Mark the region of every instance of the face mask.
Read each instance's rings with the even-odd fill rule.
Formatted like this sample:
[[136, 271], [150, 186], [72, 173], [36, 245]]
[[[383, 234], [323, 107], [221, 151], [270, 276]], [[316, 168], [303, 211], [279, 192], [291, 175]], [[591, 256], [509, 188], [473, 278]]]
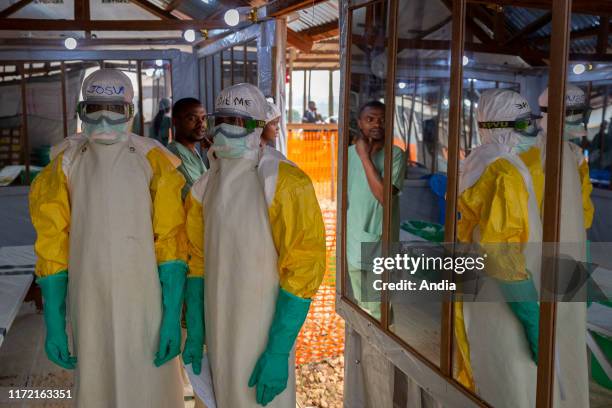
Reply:
[[524, 152], [528, 150], [536, 144], [536, 137], [530, 136], [522, 136], [521, 134], [519, 143], [514, 147], [515, 152], [518, 153]]
[[226, 158], [241, 158], [248, 150], [247, 141], [247, 137], [229, 137], [226, 135], [235, 135], [239, 132], [243, 132], [244, 128], [227, 124], [222, 124], [215, 127], [214, 132], [214, 141], [213, 146], [216, 153], [219, 157]]
[[585, 128], [584, 124], [580, 123], [581, 124], [571, 124], [565, 123], [564, 126], [563, 140], [568, 141], [575, 138], [580, 138], [587, 135], [587, 132]]
[[84, 132], [90, 139], [97, 143], [104, 144], [113, 144], [124, 138], [127, 132], [129, 123], [123, 123], [111, 124], [106, 120], [107, 116], [111, 120], [116, 119], [122, 115], [117, 113], [108, 111], [99, 111], [92, 115], [100, 116], [104, 118], [96, 124], [83, 122]]

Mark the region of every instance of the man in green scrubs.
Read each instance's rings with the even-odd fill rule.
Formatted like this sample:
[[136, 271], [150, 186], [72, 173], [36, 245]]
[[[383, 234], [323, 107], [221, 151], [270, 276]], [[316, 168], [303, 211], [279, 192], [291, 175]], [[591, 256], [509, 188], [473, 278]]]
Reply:
[[194, 98], [184, 98], [175, 103], [172, 110], [172, 121], [175, 129], [174, 140], [166, 147], [173, 153], [180, 158], [182, 163], [177, 169], [184, 175], [186, 182], [182, 192], [183, 200], [191, 188], [191, 187], [200, 177], [206, 170], [203, 160], [196, 147], [196, 143], [201, 143], [203, 148], [208, 148], [209, 146], [206, 136], [206, 113], [200, 101]]
[[[362, 242], [379, 244], [369, 252], [373, 256], [380, 256], [380, 243], [382, 239], [383, 211], [383, 188], [384, 148], [385, 142], [392, 143], [393, 135], [385, 132], [385, 105], [378, 101], [371, 101], [362, 106], [359, 112], [358, 123], [360, 134], [353, 145], [348, 148], [348, 175], [347, 196], [348, 200], [347, 217], [347, 261], [354, 299], [375, 318], [380, 319], [380, 292], [376, 292], [372, 287], [373, 281], [380, 278], [372, 272], [371, 265], [362, 261], [361, 246]], [[398, 146], [392, 146], [392, 183], [393, 189], [391, 228], [390, 241], [399, 241], [399, 194], [403, 186], [406, 163], [404, 152]]]

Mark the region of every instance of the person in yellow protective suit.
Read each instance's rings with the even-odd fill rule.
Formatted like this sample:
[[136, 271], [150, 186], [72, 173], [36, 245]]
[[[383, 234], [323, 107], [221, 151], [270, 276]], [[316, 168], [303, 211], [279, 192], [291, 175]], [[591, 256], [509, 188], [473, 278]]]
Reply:
[[186, 296], [188, 334], [183, 357], [186, 364], [191, 363], [195, 373], [200, 369], [204, 328], [217, 408], [247, 408], [259, 405], [282, 408], [295, 406], [295, 387], [293, 346], [298, 333], [306, 317], [311, 301], [323, 278], [325, 267], [325, 234], [322, 216], [311, 181], [301, 170], [278, 154], [271, 154], [260, 147], [260, 138], [266, 120], [265, 108], [267, 103], [261, 92], [251, 84], [239, 84], [225, 89], [218, 95], [209, 127], [214, 134], [214, 143], [209, 153], [210, 169], [192, 188], [186, 200], [187, 221], [186, 225], [189, 242], [189, 272]]
[[[119, 70], [103, 69], [93, 73], [85, 79], [82, 90], [83, 100], [78, 107], [78, 113], [83, 122], [84, 132], [69, 138], [53, 150], [55, 155], [32, 184], [30, 195], [31, 218], [37, 233], [35, 248], [38, 258], [36, 266], [37, 282], [42, 289], [46, 330], [45, 350], [50, 360], [67, 369], [75, 369], [75, 406], [86, 408], [131, 407], [180, 407], [184, 406], [178, 359], [181, 338], [180, 319], [186, 275], [187, 242], [184, 228], [185, 216], [180, 195], [185, 179], [176, 169], [180, 161], [155, 140], [128, 133], [133, 111], [133, 91], [130, 79]], [[68, 336], [66, 332], [66, 297], [72, 330], [73, 356], [69, 351]]]
[[[458, 380], [474, 391], [492, 406], [530, 408], [535, 407], [537, 367], [539, 310], [537, 292], [540, 279], [540, 252], [532, 246], [541, 242], [542, 230], [532, 179], [527, 168], [514, 151], [524, 134], [535, 138], [537, 131], [535, 119], [526, 100], [516, 92], [505, 89], [491, 89], [483, 92], [479, 101], [477, 117], [482, 145], [476, 147], [462, 164], [460, 172], [458, 209], [460, 213], [457, 229], [457, 237], [460, 242], [477, 244], [485, 250], [489, 260], [486, 271], [490, 278], [482, 287], [474, 302], [455, 303], [455, 332], [458, 349]], [[511, 298], [522, 298], [523, 302], [511, 302]]]
[[[592, 224], [594, 209], [590, 196], [593, 188], [590, 181], [588, 163], [579, 145], [571, 141], [587, 135], [586, 127], [590, 111], [584, 91], [574, 85], [568, 84], [566, 90], [566, 109], [563, 138], [562, 174], [559, 252], [581, 262], [587, 261], [587, 242], [586, 231]], [[589, 397], [588, 384], [588, 364], [586, 352], [586, 306], [584, 302], [575, 301], [557, 303], [557, 333], [572, 333], [571, 336], [557, 336], [557, 345], [556, 362], [558, 382], [556, 386], [561, 394], [554, 406], [588, 406]], [[546, 141], [548, 118], [548, 88], [540, 96], [538, 102], [542, 111], [541, 130], [532, 147], [521, 154], [521, 158], [529, 168], [532, 174], [544, 174], [546, 155]], [[544, 185], [544, 177], [537, 177], [542, 181], [535, 186], [541, 211]], [[567, 285], [568, 276], [559, 276], [560, 285]]]

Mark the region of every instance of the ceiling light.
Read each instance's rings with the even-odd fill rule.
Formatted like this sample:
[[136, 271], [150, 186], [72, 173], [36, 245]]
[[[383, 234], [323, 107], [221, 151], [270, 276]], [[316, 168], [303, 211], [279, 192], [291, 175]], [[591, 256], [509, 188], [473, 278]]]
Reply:
[[449, 99], [445, 98], [443, 100], [443, 104], [445, 107], [449, 106]]
[[185, 40], [186, 41], [191, 43], [191, 42], [195, 41], [195, 31], [192, 29], [188, 29], [184, 31], [183, 36], [183, 37]]
[[237, 9], [230, 9], [225, 12], [224, 16], [224, 20], [227, 25], [233, 27], [238, 25], [240, 20], [240, 15]]
[[162, 67], [163, 65], [163, 60], [159, 59], [155, 60], [155, 65], [158, 67]]
[[72, 37], [69, 37], [65, 39], [64, 44], [65, 48], [69, 49], [67, 50], [72, 50], [76, 48], [78, 44], [76, 39]]
[[406, 87], [406, 83], [402, 82], [399, 82], [398, 85], [399, 89], [404, 89]]
[[466, 66], [469, 62], [469, 58], [467, 56], [463, 56], [462, 62], [463, 66]]
[[579, 75], [583, 74], [586, 70], [586, 68], [584, 64], [580, 63], [573, 66], [573, 73], [577, 75]]

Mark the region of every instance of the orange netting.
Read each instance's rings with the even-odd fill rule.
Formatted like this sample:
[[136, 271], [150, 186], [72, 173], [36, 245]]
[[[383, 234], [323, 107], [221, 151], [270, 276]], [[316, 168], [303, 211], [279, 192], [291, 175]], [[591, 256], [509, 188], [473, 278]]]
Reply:
[[316, 362], [343, 354], [344, 346], [344, 322], [340, 316], [335, 313], [336, 251], [336, 199], [337, 139], [337, 130], [319, 130], [315, 131], [289, 131], [288, 138], [288, 158], [299, 166], [312, 179], [323, 215], [326, 232], [326, 270], [322, 285], [313, 299], [309, 314], [297, 340], [296, 353], [296, 364], [302, 364]]

